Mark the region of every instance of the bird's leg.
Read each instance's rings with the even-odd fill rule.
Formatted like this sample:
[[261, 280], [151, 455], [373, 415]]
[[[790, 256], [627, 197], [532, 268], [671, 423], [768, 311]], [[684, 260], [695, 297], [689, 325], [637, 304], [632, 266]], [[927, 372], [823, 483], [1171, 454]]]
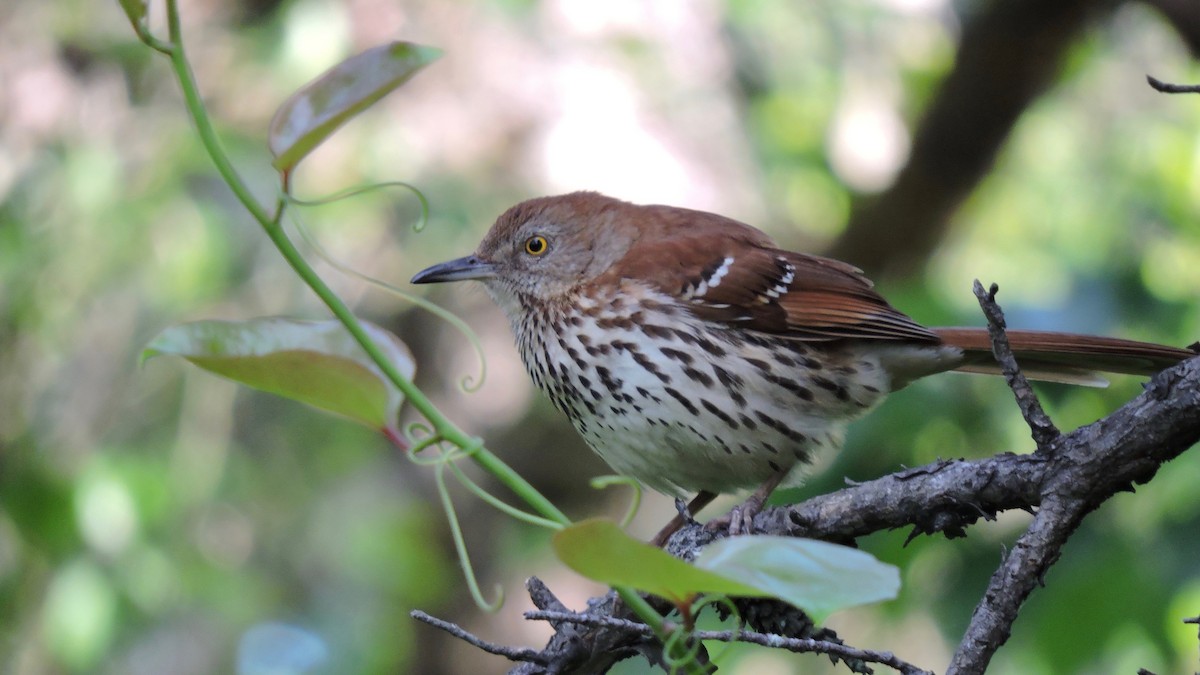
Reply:
[[711, 529], [727, 527], [730, 536], [753, 533], [753, 518], [762, 511], [766, 501], [774, 490], [782, 481], [789, 471], [778, 471], [766, 481], [745, 501], [741, 504], [734, 506], [727, 515], [708, 522], [705, 526]]
[[[673, 500], [677, 515], [684, 523], [689, 525], [695, 523], [694, 514], [688, 502], [684, 501], [682, 497], [677, 497]], [[703, 505], [699, 505], [698, 508], [703, 508]]]
[[684, 505], [681, 499], [676, 500], [677, 515], [651, 539], [651, 544], [661, 548], [665, 545], [670, 536], [687, 524], [694, 521], [692, 517], [716, 498], [716, 493], [701, 490], [688, 504]]

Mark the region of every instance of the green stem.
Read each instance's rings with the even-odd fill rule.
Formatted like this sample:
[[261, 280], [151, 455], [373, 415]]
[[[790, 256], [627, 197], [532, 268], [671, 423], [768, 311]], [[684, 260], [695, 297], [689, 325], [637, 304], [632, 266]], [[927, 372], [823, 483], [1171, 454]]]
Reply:
[[257, 221], [269, 230], [272, 220], [251, 192], [229, 159], [208, 117], [194, 74], [186, 57], [182, 39], [182, 29], [176, 0], [167, 0], [168, 33], [171, 46], [169, 53], [170, 59], [184, 96], [186, 106], [199, 132], [202, 143], [214, 162], [218, 171], [238, 199]]
[[673, 655], [687, 674], [692, 675], [707, 675], [712, 672], [710, 668], [698, 662], [693, 658], [684, 660], [686, 646], [678, 640], [669, 640], [671, 632], [666, 621], [636, 590], [625, 586], [613, 586], [614, 589], [625, 604], [644, 622], [651, 628], [664, 646], [669, 645], [673, 648]]
[[563, 529], [564, 525], [555, 521], [549, 520], [521, 510], [508, 504], [486, 491], [469, 477], [458, 467], [453, 458], [449, 458], [445, 462], [462, 485], [484, 502], [515, 519], [557, 531]]
[[[481, 440], [466, 433], [451, 422], [409, 381], [401, 375], [361, 327], [356, 318], [341, 300], [318, 276], [283, 232], [281, 224], [285, 201], [278, 202], [275, 217], [270, 216], [255, 198], [229, 159], [210, 121], [183, 46], [181, 24], [176, 0], [166, 0], [168, 19], [169, 42], [162, 42], [152, 37], [148, 31], [137, 33], [149, 46], [169, 56], [184, 96], [186, 106], [198, 130], [203, 145], [214, 162], [219, 173], [245, 208], [262, 227], [290, 266], [339, 320], [390, 380], [405, 394], [409, 402], [431, 424], [434, 437], [457, 446], [474, 461], [546, 518], [563, 525], [569, 525], [570, 521], [562, 512], [503, 461], [485, 448]], [[617, 592], [634, 613], [649, 625], [664, 644], [674, 644], [677, 651], [684, 647], [676, 641], [668, 642], [670, 631], [666, 621], [633, 588], [616, 587]], [[710, 670], [694, 660], [682, 661], [683, 670], [692, 675], [705, 675]], [[444, 481], [440, 466], [437, 479]]]
[[254, 196], [229, 159], [208, 117], [195, 78], [185, 54], [177, 0], [166, 0], [170, 48], [168, 54], [183, 92], [186, 106], [198, 130], [202, 143], [212, 159], [219, 173], [254, 219], [258, 221], [290, 266], [340, 321], [381, 370], [405, 395], [412, 406], [429, 421], [437, 435], [457, 446], [537, 512], [549, 519], [567, 526], [571, 522], [564, 514], [522, 477], [498, 457], [484, 448], [481, 440], [471, 436], [448, 420], [417, 388], [400, 373], [364, 331], [354, 315], [341, 300], [320, 278], [286, 236], [280, 223], [284, 203], [280, 201], [275, 217], [271, 217]]

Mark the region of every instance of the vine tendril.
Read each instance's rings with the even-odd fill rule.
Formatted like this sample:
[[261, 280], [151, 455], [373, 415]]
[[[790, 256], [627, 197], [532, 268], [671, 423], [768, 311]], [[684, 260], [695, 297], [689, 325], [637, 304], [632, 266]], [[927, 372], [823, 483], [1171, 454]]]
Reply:
[[435, 467], [434, 473], [440, 499], [448, 522], [458, 558], [472, 598], [480, 609], [490, 612], [497, 611], [503, 603], [504, 595], [502, 586], [496, 584], [496, 599], [490, 603], [484, 598], [468, 554], [458, 517], [448, 490], [445, 479], [445, 467], [454, 465], [448, 460], [444, 460]]
[[[471, 328], [459, 317], [423, 297], [409, 293], [392, 284], [359, 272], [337, 260], [319, 243], [297, 211], [293, 209], [288, 216], [303, 240], [320, 258], [342, 273], [360, 280], [403, 299], [426, 310], [450, 324], [465, 337], [475, 352], [480, 365], [478, 377], [467, 375], [459, 383], [460, 389], [469, 393], [478, 391], [486, 380], [487, 366], [481, 341]], [[403, 187], [413, 192], [421, 203], [423, 213], [413, 228], [416, 233], [422, 231], [428, 219], [429, 205], [423, 194], [412, 185], [398, 181], [382, 183], [346, 189], [324, 198], [312, 200], [301, 200], [286, 192], [281, 199], [299, 206], [317, 207], [384, 187]]]
[[446, 440], [439, 435], [435, 434], [424, 438], [411, 446], [406, 452], [407, 459], [418, 466], [425, 466], [438, 465], [448, 461], [452, 461], [453, 457], [446, 457], [454, 452], [441, 454], [434, 457], [427, 457], [419, 454], [431, 447], [436, 446], [440, 447]]
[[[682, 624], [676, 624], [669, 635], [663, 643], [662, 658], [669, 672], [673, 675], [689, 665], [698, 664], [698, 658], [702, 644], [696, 640], [688, 640], [690, 633]], [[687, 641], [681, 651], [677, 646], [681, 640]]]
[[411, 184], [401, 181], [388, 181], [364, 186], [346, 188], [328, 196], [311, 200], [302, 200], [288, 193], [288, 201], [299, 206], [307, 206], [311, 207], [322, 206], [372, 191], [392, 187], [399, 187], [408, 190], [418, 201], [421, 207], [421, 215], [413, 226], [413, 231], [418, 233], [424, 230], [428, 222], [430, 210], [429, 202], [420, 189]]
[[463, 486], [479, 498], [503, 513], [519, 520], [541, 527], [557, 531], [563, 529], [563, 525], [557, 522], [520, 509], [505, 502], [481, 487], [462, 471], [460, 467], [451, 460], [447, 460], [448, 465]]
[[434, 433], [433, 429], [422, 420], [416, 420], [405, 425], [403, 433], [408, 441], [413, 444], [420, 442], [424, 438]]
[[616, 475], [594, 477], [589, 484], [593, 489], [604, 489], [612, 486], [625, 485], [631, 488], [632, 492], [630, 504], [625, 515], [619, 525], [623, 529], [629, 526], [640, 508], [643, 491], [641, 484], [635, 479], [631, 477]]
[[695, 599], [690, 606], [689, 610], [692, 616], [698, 616], [706, 605], [723, 605], [728, 612], [730, 617], [734, 619], [734, 626], [731, 632], [734, 638], [726, 642], [719, 652], [711, 655], [713, 662], [721, 660], [737, 641], [744, 627], [744, 623], [739, 611], [731, 598], [725, 595], [716, 595], [706, 594]]

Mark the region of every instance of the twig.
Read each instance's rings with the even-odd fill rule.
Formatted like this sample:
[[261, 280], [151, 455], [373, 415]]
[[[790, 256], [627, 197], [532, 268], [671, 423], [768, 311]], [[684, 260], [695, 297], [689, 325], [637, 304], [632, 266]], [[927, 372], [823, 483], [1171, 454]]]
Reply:
[[776, 635], [749, 631], [699, 631], [694, 634], [695, 639], [706, 640], [744, 642], [774, 648], [779, 648], [798, 653], [818, 653], [831, 655], [846, 660], [858, 660], [887, 666], [905, 675], [932, 675], [932, 671], [926, 670], [900, 659], [890, 652], [861, 649], [829, 641], [801, 638], [789, 638]]
[[[727, 642], [744, 642], [774, 648], [779, 648], [798, 653], [817, 653], [833, 655], [843, 659], [857, 659], [890, 667], [906, 675], [928, 675], [932, 672], [905, 662], [889, 652], [861, 649], [829, 641], [803, 638], [791, 638], [778, 635], [742, 630], [697, 631], [692, 634], [694, 639]], [[654, 635], [648, 626], [634, 621], [570, 612], [544, 611], [525, 612], [525, 618], [532, 620], [543, 620], [560, 623], [573, 623], [598, 627], [613, 628], [649, 636]]]
[[[564, 605], [560, 601], [541, 580], [536, 577], [530, 577], [526, 582], [526, 588], [534, 605], [542, 610], [552, 611], [569, 612], [568, 608]], [[554, 625], [557, 631], [558, 626]]]
[[1168, 83], [1159, 80], [1147, 74], [1147, 80], [1150, 86], [1159, 92], [1171, 94], [1180, 93], [1200, 93], [1200, 85], [1184, 85]]
[[641, 635], [653, 637], [653, 630], [645, 624], [634, 620], [599, 615], [578, 613], [567, 610], [560, 611], [548, 610], [525, 611], [524, 618], [528, 620], [540, 620], [547, 621], [553, 624], [568, 623], [598, 627], [614, 628], [620, 630]]
[[[512, 669], [509, 675], [540, 675], [568, 673], [575, 675], [605, 674], [617, 662], [641, 653], [652, 663], [661, 662], [661, 645], [655, 638], [646, 636], [639, 632], [630, 632], [617, 629], [586, 629], [577, 624], [550, 621], [556, 631], [541, 652], [545, 660], [541, 664], [525, 663]], [[589, 600], [586, 615], [608, 617], [623, 621], [629, 619], [631, 613], [619, 600], [615, 592], [610, 590], [606, 595]], [[538, 578], [532, 577], [526, 581], [526, 587], [534, 604], [542, 611], [571, 613]]]
[[506, 657], [510, 660], [542, 664], [547, 662], [546, 658], [538, 651], [526, 648], [513, 648], [495, 644], [480, 639], [456, 624], [439, 619], [419, 610], [414, 610], [409, 614], [413, 618], [438, 628], [486, 652]]
[[993, 282], [986, 293], [980, 281], [974, 280], [973, 289], [987, 320], [989, 334], [992, 342], [994, 355], [1000, 365], [1006, 381], [1016, 397], [1017, 403], [1032, 433], [1032, 437], [1040, 451], [1047, 452], [1060, 440], [1061, 434], [1044, 411], [1036, 394], [1020, 370], [1005, 332], [1006, 324], [1002, 311], [994, 299], [999, 286]]
[[[1197, 617], [1186, 618], [1181, 621], [1185, 624], [1189, 624], [1196, 625], [1200, 626], [1200, 616], [1195, 616]], [[1198, 640], [1200, 640], [1200, 632], [1198, 632]]]

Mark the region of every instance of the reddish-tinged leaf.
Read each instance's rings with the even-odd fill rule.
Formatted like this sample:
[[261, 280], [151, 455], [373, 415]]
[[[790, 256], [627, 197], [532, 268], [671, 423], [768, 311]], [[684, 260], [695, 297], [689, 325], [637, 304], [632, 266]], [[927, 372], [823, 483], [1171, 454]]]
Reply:
[[275, 157], [273, 164], [280, 171], [290, 171], [302, 159], [342, 124], [408, 80], [421, 69], [440, 56], [440, 50], [405, 42], [395, 42], [365, 51], [340, 63], [296, 92], [279, 108], [269, 126], [269, 149]]
[[[280, 318], [261, 318], [240, 322], [202, 321], [178, 325], [166, 329], [149, 343], [141, 355], [143, 360], [162, 354], [181, 356], [202, 368], [256, 388], [306, 403], [317, 408], [345, 416], [377, 429], [392, 427], [404, 396], [379, 369], [341, 324], [335, 321], [304, 321]], [[415, 365], [408, 348], [391, 333], [375, 325], [363, 322], [363, 327], [401, 373], [409, 379], [415, 373]]]

